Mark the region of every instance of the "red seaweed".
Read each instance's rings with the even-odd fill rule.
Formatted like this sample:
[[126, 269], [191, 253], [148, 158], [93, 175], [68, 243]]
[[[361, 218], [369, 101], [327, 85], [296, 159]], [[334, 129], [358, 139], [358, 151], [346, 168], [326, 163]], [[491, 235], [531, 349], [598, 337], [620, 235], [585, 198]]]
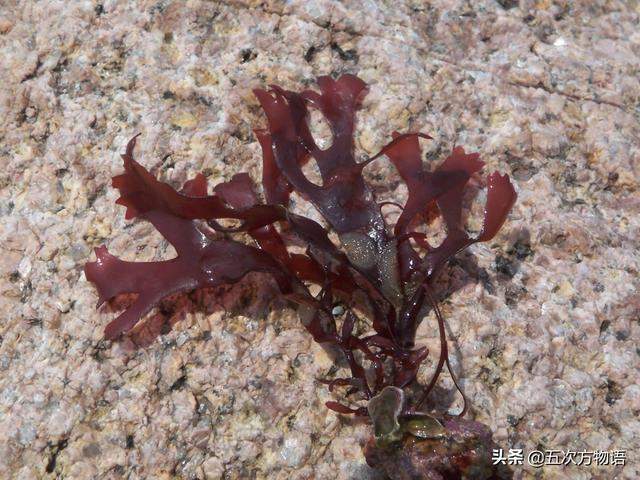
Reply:
[[[442, 163], [429, 171], [422, 162], [419, 138], [431, 139], [424, 133], [394, 133], [391, 141], [378, 154], [358, 162], [354, 152], [355, 115], [368, 86], [356, 76], [344, 75], [336, 80], [326, 76], [318, 78], [319, 92], [309, 90], [298, 93], [275, 86], [254, 92], [267, 118], [268, 128], [254, 131], [262, 149], [262, 200], [248, 174], [242, 172], [208, 192], [207, 180], [201, 173], [178, 189], [158, 180], [133, 158], [136, 136], [129, 141], [123, 159], [125, 172], [113, 178], [113, 186], [121, 192], [117, 203], [126, 207], [126, 218], [148, 221], [176, 248], [176, 259], [154, 262], [129, 262], [118, 259], [102, 247], [96, 249], [97, 261], [85, 265], [86, 278], [97, 286], [100, 304], [121, 294], [136, 294], [135, 301], [104, 329], [107, 340], [127, 333], [164, 298], [177, 293], [239, 282], [248, 272], [262, 272], [273, 277], [283, 297], [299, 306], [302, 323], [316, 341], [342, 354], [352, 376], [323, 381], [332, 392], [345, 386], [349, 404], [330, 401], [325, 406], [339, 413], [371, 418], [376, 426], [375, 442], [367, 447], [367, 462], [389, 472], [400, 461], [422, 468], [413, 446], [404, 448], [405, 454], [387, 454], [387, 440], [413, 445], [408, 425], [426, 421], [421, 408], [446, 364], [457, 387], [449, 362], [444, 322], [433, 293], [433, 280], [451, 257], [472, 244], [491, 240], [499, 230], [517, 197], [508, 177], [493, 172], [488, 178], [483, 230], [474, 238], [467, 234], [462, 219], [464, 193], [469, 180], [484, 167], [478, 155], [456, 146]], [[363, 175], [364, 167], [384, 156], [391, 160], [408, 189], [408, 198], [395, 225], [387, 225], [374, 194]], [[425, 347], [415, 347], [416, 330], [430, 307], [436, 313], [441, 343], [440, 356], [434, 375], [420, 396], [414, 394], [419, 369], [429, 353]], [[339, 239], [338, 245], [330, 239], [329, 231], [312, 219], [291, 212], [289, 198], [294, 191], [313, 204]], [[434, 248], [416, 229], [432, 211], [439, 212], [447, 231], [443, 242]], [[309, 128], [309, 109], [318, 109], [330, 126], [334, 141], [330, 147], [320, 150]], [[478, 431], [473, 422], [459, 420], [457, 432], [450, 416], [440, 415], [454, 439], [463, 430]], [[317, 164], [323, 182], [319, 186], [308, 179], [302, 168], [312, 158]], [[286, 230], [306, 246], [306, 253], [291, 253], [282, 231]], [[320, 286], [320, 294], [312, 295], [311, 284]], [[343, 314], [336, 314], [335, 305], [345, 306]], [[248, 234], [254, 245], [241, 242]], [[443, 425], [434, 417], [429, 425]], [[225, 227], [230, 219], [236, 222], [234, 227]], [[381, 408], [390, 401], [394, 408]]]

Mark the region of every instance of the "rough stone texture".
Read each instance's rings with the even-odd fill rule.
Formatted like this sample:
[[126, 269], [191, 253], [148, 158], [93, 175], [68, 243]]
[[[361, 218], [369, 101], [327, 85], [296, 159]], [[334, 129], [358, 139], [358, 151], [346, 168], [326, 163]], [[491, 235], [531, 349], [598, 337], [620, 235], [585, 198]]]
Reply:
[[[455, 366], [473, 406], [470, 417], [488, 424], [503, 448], [597, 450], [627, 449], [627, 467], [513, 467], [514, 478], [640, 478], [639, 296], [640, 60], [639, 8], [637, 1], [595, 0], [561, 1], [286, 1], [24, 1], [4, 0], [0, 5], [0, 292], [0, 478], [165, 478], [380, 479], [364, 464], [361, 448], [368, 435], [367, 426], [328, 411], [322, 404], [332, 396], [313, 379], [329, 372], [331, 361], [300, 327], [293, 311], [270, 309], [268, 299], [258, 298], [245, 316], [232, 313], [253, 294], [250, 287], [235, 293], [212, 314], [195, 312], [144, 349], [127, 340], [112, 344], [101, 341], [103, 327], [113, 313], [94, 311], [96, 293], [81, 271], [94, 246], [106, 243], [114, 254], [142, 260], [172, 255], [166, 244], [147, 224], [125, 222], [109, 178], [121, 170], [120, 153], [133, 133], [142, 132], [137, 157], [168, 181], [179, 183], [203, 170], [213, 183], [244, 169], [259, 176], [259, 148], [251, 130], [264, 122], [250, 88], [276, 83], [292, 89], [310, 85], [318, 74], [356, 73], [371, 85], [358, 125], [358, 147], [363, 154], [374, 154], [394, 131], [423, 130], [435, 138], [425, 146], [429, 160], [443, 157], [456, 143], [480, 152], [488, 167], [506, 172], [514, 178], [520, 198], [502, 234], [490, 244], [475, 245], [447, 270], [441, 280]], [[392, 169], [381, 160], [367, 172], [379, 191], [390, 185], [398, 199], [405, 193]], [[420, 327], [421, 340], [437, 352], [437, 332], [432, 318]], [[460, 407], [447, 378], [441, 382], [440, 406]], [[470, 225], [477, 230], [480, 204], [474, 204]]]

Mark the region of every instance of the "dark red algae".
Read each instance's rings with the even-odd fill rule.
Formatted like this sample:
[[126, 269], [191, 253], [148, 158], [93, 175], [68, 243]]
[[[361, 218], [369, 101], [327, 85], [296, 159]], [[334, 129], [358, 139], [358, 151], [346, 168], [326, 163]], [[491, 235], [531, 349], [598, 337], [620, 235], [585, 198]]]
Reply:
[[[112, 340], [132, 330], [142, 318], [168, 296], [237, 282], [250, 272], [262, 272], [273, 277], [282, 296], [298, 306], [302, 323], [316, 341], [342, 357], [349, 369], [349, 376], [324, 381], [330, 390], [346, 388], [343, 402], [327, 402], [327, 407], [339, 413], [367, 417], [375, 431], [365, 450], [366, 462], [396, 479], [490, 478], [491, 433], [486, 426], [461, 418], [466, 411], [466, 399], [460, 416], [429, 415], [421, 409], [445, 365], [451, 374], [444, 324], [432, 288], [435, 276], [455, 254], [474, 243], [491, 240], [500, 229], [517, 197], [508, 176], [492, 173], [486, 179], [487, 189], [483, 228], [477, 237], [468, 236], [462, 220], [464, 190], [470, 179], [484, 167], [478, 155], [457, 147], [437, 166], [429, 171], [422, 162], [419, 138], [430, 139], [425, 133], [394, 133], [390, 142], [376, 155], [357, 162], [354, 152], [355, 114], [367, 89], [366, 84], [356, 76], [346, 74], [335, 80], [326, 76], [318, 78], [319, 91], [292, 92], [276, 86], [254, 92], [268, 120], [267, 128], [254, 131], [262, 149], [263, 163], [261, 196], [247, 173], [240, 173], [210, 190], [202, 173], [178, 190], [158, 180], [134, 159], [135, 137], [130, 140], [123, 155], [124, 172], [112, 179], [121, 196], [116, 203], [126, 207], [126, 218], [149, 221], [176, 248], [176, 258], [155, 262], [131, 262], [118, 259], [102, 247], [96, 249], [97, 260], [85, 265], [86, 278], [95, 284], [99, 294], [99, 305], [122, 294], [133, 294], [135, 301], [105, 328], [105, 337]], [[364, 167], [383, 157], [389, 158], [408, 188], [408, 198], [395, 225], [387, 225], [379, 204], [363, 175]], [[430, 352], [415, 344], [416, 330], [430, 307], [438, 320], [441, 348], [436, 370], [421, 394], [417, 394], [417, 371]], [[309, 129], [309, 109], [319, 110], [330, 126], [334, 141], [329, 148], [320, 149]], [[292, 191], [312, 203], [330, 227], [292, 212], [289, 202]], [[446, 237], [439, 246], [432, 246], [418, 229], [425, 227], [436, 210], [446, 226]], [[317, 164], [323, 184], [312, 183], [302, 168], [312, 158]], [[291, 253], [290, 238], [306, 246], [305, 253]], [[310, 285], [320, 286], [320, 293], [312, 295]], [[240, 241], [248, 235], [252, 240], [250, 246]], [[333, 231], [339, 241], [334, 243], [328, 234]], [[235, 227], [223, 226], [234, 219]]]

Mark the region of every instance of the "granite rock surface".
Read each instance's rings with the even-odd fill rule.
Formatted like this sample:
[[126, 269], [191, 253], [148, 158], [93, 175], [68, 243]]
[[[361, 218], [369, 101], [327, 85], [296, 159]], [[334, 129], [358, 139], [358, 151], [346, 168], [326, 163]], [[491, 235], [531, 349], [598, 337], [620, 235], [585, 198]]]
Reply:
[[[489, 425], [502, 448], [589, 451], [626, 450], [626, 466], [512, 466], [513, 478], [640, 479], [640, 280], [640, 8], [636, 1], [598, 0], [272, 1], [122, 1], [3, 0], [0, 4], [0, 478], [131, 479], [381, 479], [364, 462], [361, 450], [369, 435], [368, 425], [332, 413], [322, 405], [333, 396], [314, 379], [334, 373], [331, 361], [300, 326], [295, 312], [271, 303], [271, 290], [249, 282], [223, 293], [213, 311], [189, 313], [164, 334], [147, 342], [131, 337], [115, 343], [102, 341], [103, 328], [114, 313], [95, 309], [97, 294], [81, 272], [94, 247], [106, 244], [112, 253], [130, 260], [170, 258], [171, 248], [148, 224], [125, 221], [109, 179], [121, 171], [120, 155], [128, 139], [140, 131], [137, 159], [175, 186], [203, 171], [213, 184], [243, 170], [259, 179], [259, 146], [251, 130], [265, 123], [251, 89], [275, 83], [291, 89], [312, 86], [317, 75], [357, 74], [371, 86], [358, 119], [358, 153], [370, 156], [389, 140], [392, 131], [421, 130], [435, 138], [425, 143], [426, 161], [442, 160], [455, 144], [480, 153], [488, 168], [510, 174], [520, 197], [502, 233], [490, 243], [475, 245], [446, 269], [439, 282], [455, 366], [473, 406], [469, 417]], [[376, 191], [398, 200], [407, 195], [390, 165], [380, 160], [366, 172]], [[457, 410], [460, 404], [446, 375], [436, 393], [433, 408]], [[437, 329], [431, 317], [420, 328], [418, 341], [438, 352]], [[470, 208], [470, 228], [478, 230], [482, 195]], [[169, 310], [152, 317], [149, 328], [174, 320]], [[422, 375], [427, 378], [438, 355], [432, 355]], [[318, 135], [328, 140], [317, 118]]]

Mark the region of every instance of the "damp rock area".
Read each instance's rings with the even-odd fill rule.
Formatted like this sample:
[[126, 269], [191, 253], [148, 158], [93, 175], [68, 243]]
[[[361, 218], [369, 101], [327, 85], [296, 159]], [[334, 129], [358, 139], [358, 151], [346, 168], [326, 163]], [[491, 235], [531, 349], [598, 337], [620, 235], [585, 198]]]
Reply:
[[[162, 180], [178, 187], [201, 171], [213, 185], [244, 171], [260, 179], [260, 146], [252, 131], [266, 124], [252, 89], [275, 84], [296, 91], [314, 87], [317, 76], [356, 74], [370, 86], [356, 126], [356, 157], [366, 161], [391, 139], [392, 132], [422, 131], [434, 139], [421, 141], [425, 165], [438, 165], [456, 145], [480, 154], [486, 170], [509, 174], [519, 197], [499, 235], [490, 242], [473, 246], [445, 266], [436, 284], [447, 326], [451, 362], [471, 406], [463, 426], [487, 425], [497, 449], [524, 451], [523, 465], [506, 465], [500, 476], [519, 479], [640, 478], [640, 422], [640, 253], [640, 12], [634, 2], [616, 1], [285, 1], [24, 1], [6, 0], [0, 3], [0, 364], [0, 477], [10, 479], [289, 479], [384, 480], [384, 469], [416, 457], [379, 458], [369, 443], [373, 428], [361, 419], [339, 415], [323, 406], [336, 397], [316, 380], [341, 377], [341, 366], [305, 332], [294, 308], [274, 296], [273, 284], [256, 275], [204, 298], [188, 297], [159, 305], [140, 332], [112, 342], [104, 339], [103, 328], [124, 305], [112, 304], [96, 311], [97, 295], [82, 270], [100, 244], [125, 261], [170, 259], [176, 252], [148, 223], [126, 220], [110, 178], [122, 172], [121, 154], [130, 138], [138, 133], [137, 160]], [[527, 454], [532, 451], [625, 452], [625, 464], [528, 464]], [[379, 158], [363, 171], [381, 201], [405, 203], [408, 194], [391, 163]], [[439, 340], [436, 318], [430, 313], [418, 329], [417, 342], [432, 352], [418, 375], [426, 384], [438, 361]], [[448, 375], [444, 375], [424, 406], [427, 411], [456, 413], [462, 404]], [[481, 194], [469, 197], [465, 209], [468, 231], [478, 233], [484, 200]], [[331, 135], [320, 117], [312, 128], [330, 146]], [[319, 219], [304, 198], [292, 198], [298, 211]], [[400, 214], [392, 205], [382, 208], [389, 219]], [[435, 220], [429, 239], [442, 238]], [[360, 245], [361, 261], [376, 263]]]

